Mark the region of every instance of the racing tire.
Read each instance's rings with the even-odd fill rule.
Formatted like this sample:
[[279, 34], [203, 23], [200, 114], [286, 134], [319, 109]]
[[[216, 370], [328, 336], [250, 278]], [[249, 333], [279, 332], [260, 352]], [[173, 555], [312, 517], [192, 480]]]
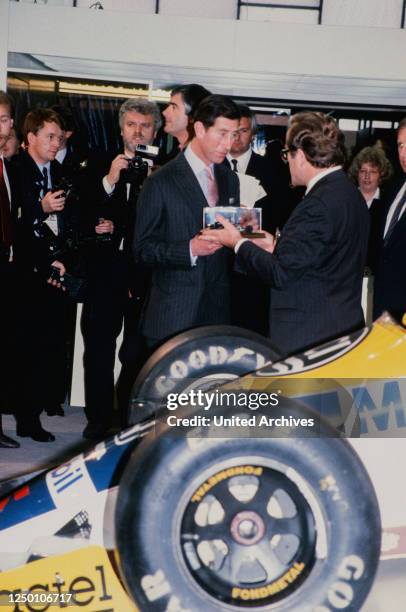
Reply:
[[203, 391], [259, 369], [267, 363], [277, 360], [280, 356], [267, 338], [255, 333], [235, 326], [206, 326], [186, 331], [173, 337], [162, 345], [150, 356], [137, 377], [133, 386], [129, 408], [128, 423], [132, 425], [141, 422], [155, 414], [167, 393], [180, 393], [195, 388]]
[[[217, 612], [240, 611], [246, 609], [299, 612], [359, 611], [371, 588], [379, 560], [380, 546], [380, 522], [379, 507], [373, 487], [364, 466], [348, 442], [336, 437], [333, 429], [323, 424], [321, 437], [199, 438], [168, 434], [164, 427], [155, 437], [147, 436], [134, 451], [120, 484], [116, 513], [116, 531], [120, 571], [128, 591], [142, 611], [163, 612], [167, 610]], [[310, 414], [295, 402], [289, 402], [289, 412], [304, 416]]]

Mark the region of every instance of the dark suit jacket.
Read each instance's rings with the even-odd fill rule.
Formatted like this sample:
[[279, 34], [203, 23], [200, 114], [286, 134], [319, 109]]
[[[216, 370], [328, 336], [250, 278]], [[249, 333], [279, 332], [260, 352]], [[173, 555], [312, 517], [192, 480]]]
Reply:
[[375, 268], [374, 299], [373, 315], [375, 320], [385, 310], [392, 312], [395, 316], [402, 315], [406, 310], [406, 277], [405, 273], [406, 245], [406, 213], [404, 212], [396, 224], [394, 229], [386, 244], [383, 240], [383, 235], [389, 210], [400, 189], [406, 180], [406, 176], [404, 175], [394, 180], [388, 187], [382, 206], [382, 214], [380, 218], [379, 245]]
[[[4, 165], [10, 188], [10, 203], [11, 223], [13, 258], [15, 262], [16, 259], [17, 235], [17, 225], [18, 209], [15, 197], [17, 180], [15, 174], [13, 164], [12, 164], [4, 158]], [[0, 266], [8, 262], [9, 254], [9, 249], [5, 245], [1, 239], [0, 242]]]
[[380, 197], [373, 200], [369, 206], [370, 222], [370, 229], [367, 262], [367, 266], [372, 270], [370, 271], [375, 272], [379, 255], [382, 247], [382, 234], [387, 212], [386, 205], [387, 200], [386, 195], [386, 190], [380, 189]]
[[[145, 183], [140, 196], [134, 239], [134, 251], [136, 258], [152, 268], [151, 289], [143, 312], [142, 331], [146, 337], [161, 339], [191, 327], [207, 324], [229, 323], [229, 253], [223, 248], [210, 256], [198, 257], [196, 266], [191, 266], [190, 251], [190, 240], [201, 230], [203, 222], [203, 208], [208, 205], [200, 186], [182, 152], [176, 158], [151, 175]], [[229, 206], [229, 198], [234, 198], [235, 205], [239, 205], [239, 189], [237, 176], [224, 166], [216, 165], [215, 172], [219, 194], [219, 206]]]
[[[48, 275], [49, 267], [53, 260], [59, 259], [65, 264], [68, 272], [72, 272], [70, 257], [55, 256], [55, 252], [50, 249], [51, 244], [47, 236], [52, 236], [55, 250], [64, 246], [64, 238], [72, 228], [80, 235], [89, 235], [90, 231], [94, 232], [92, 225], [86, 213], [81, 211], [81, 200], [69, 199], [66, 203], [63, 211], [57, 213], [58, 237], [53, 237], [50, 230], [44, 223], [49, 216], [42, 209], [40, 198], [43, 177], [38, 167], [30, 155], [24, 151], [16, 158], [15, 171], [18, 181], [16, 201], [19, 209], [19, 251], [25, 268], [29, 271], [35, 268], [43, 275]], [[55, 186], [64, 174], [61, 164], [55, 160], [50, 165], [51, 184]]]
[[[47, 267], [51, 262], [52, 255], [45, 241], [37, 238], [35, 234], [36, 230], [49, 216], [43, 212], [40, 199], [43, 177], [32, 157], [24, 150], [15, 160], [15, 170], [18, 181], [17, 197], [19, 212], [19, 240], [21, 257], [27, 270], [32, 270], [36, 267], [43, 268]], [[52, 161], [50, 167], [51, 181], [53, 185], [59, 180], [62, 175], [61, 165], [56, 161]], [[58, 216], [58, 228], [60, 223]]]
[[237, 256], [237, 263], [249, 273], [258, 275], [271, 285], [270, 337], [272, 342], [285, 354], [292, 353], [340, 335], [363, 325], [364, 319], [361, 304], [362, 281], [367, 249], [369, 225], [368, 209], [362, 195], [340, 169], [319, 180], [295, 209], [284, 228], [273, 255], [248, 242], [242, 243]]
[[[134, 258], [132, 250], [138, 198], [138, 190], [131, 186], [128, 198], [127, 191], [127, 176], [124, 171], [120, 172], [120, 177], [111, 194], [107, 194], [103, 186], [103, 177], [108, 174], [111, 164], [115, 156], [96, 155], [89, 158], [89, 180], [91, 184], [92, 199], [95, 209], [100, 217], [114, 221], [114, 231], [112, 235], [112, 245], [119, 256], [121, 267], [125, 278], [126, 285], [133, 297], [142, 298], [145, 294], [148, 285], [149, 273], [142, 264], [136, 264]], [[122, 250], [118, 251], [123, 243]]]

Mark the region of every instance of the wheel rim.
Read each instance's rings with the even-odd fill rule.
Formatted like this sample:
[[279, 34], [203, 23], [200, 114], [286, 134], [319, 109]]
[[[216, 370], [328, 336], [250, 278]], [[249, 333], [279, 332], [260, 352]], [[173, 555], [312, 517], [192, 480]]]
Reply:
[[284, 474], [270, 467], [257, 463], [238, 465], [232, 468], [215, 472], [198, 486], [186, 504], [180, 523], [180, 550], [187, 572], [207, 594], [224, 603], [239, 608], [269, 605], [289, 596], [305, 579], [315, 562], [316, 529], [312, 510], [297, 486]]

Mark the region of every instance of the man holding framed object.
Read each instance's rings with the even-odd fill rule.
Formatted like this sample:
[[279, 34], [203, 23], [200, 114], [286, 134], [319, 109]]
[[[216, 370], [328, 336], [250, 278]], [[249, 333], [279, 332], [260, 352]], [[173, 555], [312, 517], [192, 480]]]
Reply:
[[286, 136], [286, 147], [282, 152], [289, 165], [293, 185], [306, 185], [306, 193], [284, 227], [278, 241], [269, 233], [265, 239], [249, 240], [241, 237], [239, 232], [226, 220], [218, 218], [225, 228], [221, 230], [205, 230], [205, 238], [235, 249], [237, 265], [244, 271], [267, 282], [271, 286], [270, 338], [284, 355], [295, 353], [363, 326], [364, 320], [361, 302], [362, 282], [368, 242], [369, 222], [367, 206], [356, 187], [351, 183], [342, 169], [345, 158], [344, 136], [332, 118], [321, 113], [305, 112], [293, 116]]

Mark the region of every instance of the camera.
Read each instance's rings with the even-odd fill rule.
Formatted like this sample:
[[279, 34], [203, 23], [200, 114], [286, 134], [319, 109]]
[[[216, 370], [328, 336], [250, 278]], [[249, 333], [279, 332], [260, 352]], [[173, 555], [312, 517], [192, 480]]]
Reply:
[[153, 159], [154, 158], [158, 156], [159, 152], [159, 147], [151, 145], [147, 145], [139, 144], [140, 145], [136, 145], [136, 152], [141, 153], [146, 157]]
[[64, 192], [58, 197], [64, 197], [67, 199], [74, 194], [74, 183], [70, 178], [66, 177], [62, 177], [57, 181], [56, 181], [52, 189], [52, 193], [62, 190]]
[[149, 165], [148, 161], [153, 159], [159, 154], [159, 147], [148, 145], [136, 145], [135, 152], [135, 156], [132, 158], [125, 158], [128, 162], [128, 169], [123, 171], [125, 182], [135, 184], [140, 188], [148, 173]]

